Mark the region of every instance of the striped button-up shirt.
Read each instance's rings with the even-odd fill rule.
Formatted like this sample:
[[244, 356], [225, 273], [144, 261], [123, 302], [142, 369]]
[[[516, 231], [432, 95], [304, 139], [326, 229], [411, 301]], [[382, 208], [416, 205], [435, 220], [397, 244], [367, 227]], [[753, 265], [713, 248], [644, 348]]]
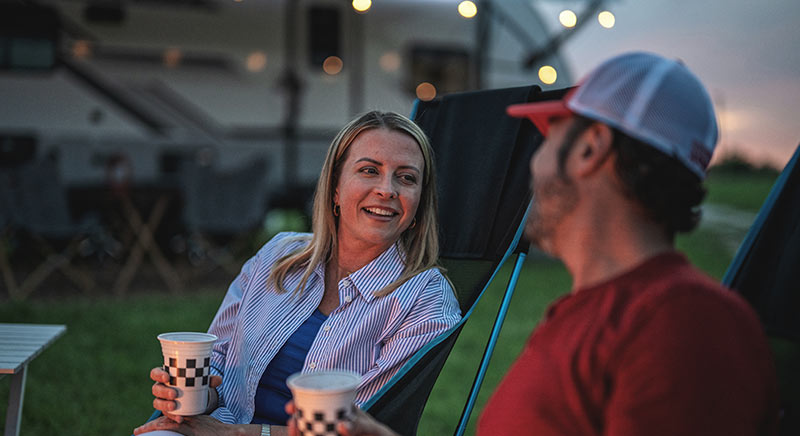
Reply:
[[[338, 282], [340, 304], [322, 325], [305, 359], [303, 372], [332, 369], [351, 370], [363, 375], [355, 403], [362, 404], [391, 378], [412, 354], [436, 336], [457, 323], [460, 318], [460, 310], [451, 286], [438, 269], [434, 268], [416, 275], [387, 296], [377, 297], [373, 294], [398, 278], [404, 267], [403, 256], [396, 243], [365, 266]], [[219, 338], [212, 352], [212, 373], [223, 376], [223, 384], [217, 388], [220, 398], [219, 408], [210, 415], [225, 423], [250, 423], [254, 413], [254, 400], [259, 380], [268, 364], [291, 335], [312, 313], [320, 304], [324, 290], [324, 265], [319, 265], [309, 277], [305, 290], [298, 296], [292, 292], [300, 282], [302, 270], [287, 274], [284, 284], [291, 292], [279, 293], [267, 280], [273, 264], [281, 257], [307, 244], [311, 235], [282, 233], [271, 240], [252, 258], [246, 262], [237, 278], [232, 282], [209, 330]]]

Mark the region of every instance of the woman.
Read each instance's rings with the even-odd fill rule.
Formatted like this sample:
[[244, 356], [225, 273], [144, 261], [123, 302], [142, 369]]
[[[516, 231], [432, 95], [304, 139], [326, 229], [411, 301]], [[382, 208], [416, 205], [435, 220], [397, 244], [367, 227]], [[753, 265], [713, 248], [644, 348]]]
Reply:
[[316, 191], [312, 221], [313, 234], [279, 234], [246, 263], [229, 289], [208, 332], [219, 336], [211, 357], [212, 373], [223, 378], [212, 381], [209, 415], [184, 418], [168, 414], [175, 406], [175, 391], [163, 385], [169, 376], [159, 368], [152, 369], [154, 406], [167, 415], [136, 429], [136, 434], [154, 430], [174, 430], [184, 434], [237, 434], [241, 435], [286, 434], [284, 405], [290, 397], [284, 381], [292, 372], [342, 368], [363, 374], [355, 402], [360, 405], [381, 388], [417, 349], [458, 322], [460, 313], [453, 289], [437, 267], [438, 243], [436, 192], [432, 150], [424, 133], [412, 121], [395, 113], [369, 112], [345, 126], [330, 145]]

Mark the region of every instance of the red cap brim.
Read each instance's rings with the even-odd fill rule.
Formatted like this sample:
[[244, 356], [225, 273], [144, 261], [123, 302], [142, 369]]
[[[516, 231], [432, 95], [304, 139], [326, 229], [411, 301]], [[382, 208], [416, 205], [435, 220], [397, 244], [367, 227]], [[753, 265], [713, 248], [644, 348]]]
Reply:
[[509, 105], [506, 110], [508, 115], [519, 118], [526, 117], [533, 123], [543, 136], [547, 136], [549, 129], [549, 121], [555, 117], [564, 117], [573, 113], [566, 107], [566, 99]]

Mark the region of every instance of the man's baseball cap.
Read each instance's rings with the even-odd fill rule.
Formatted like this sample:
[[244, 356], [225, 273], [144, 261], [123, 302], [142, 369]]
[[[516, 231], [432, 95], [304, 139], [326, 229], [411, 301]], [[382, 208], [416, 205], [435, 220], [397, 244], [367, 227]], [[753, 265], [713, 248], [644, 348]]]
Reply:
[[698, 176], [703, 179], [717, 141], [718, 134], [716, 118], [710, 97], [698, 78], [681, 63], [652, 53], [634, 52], [609, 59], [596, 68], [560, 100], [510, 105], [506, 112], [513, 117], [528, 117], [545, 137], [548, 133], [549, 121], [555, 117], [577, 114], [604, 123], [654, 147], [664, 153], [677, 159]]

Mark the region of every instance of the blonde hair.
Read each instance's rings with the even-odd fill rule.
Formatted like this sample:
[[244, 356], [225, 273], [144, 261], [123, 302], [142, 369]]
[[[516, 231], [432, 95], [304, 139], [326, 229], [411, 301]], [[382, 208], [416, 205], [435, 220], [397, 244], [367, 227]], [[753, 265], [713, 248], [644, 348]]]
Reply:
[[316, 188], [312, 216], [312, 238], [307, 245], [279, 259], [272, 268], [269, 278], [279, 292], [288, 292], [283, 283], [288, 273], [300, 269], [305, 269], [300, 282], [294, 292], [298, 294], [304, 290], [308, 279], [319, 263], [327, 263], [337, 248], [337, 221], [333, 212], [333, 197], [348, 148], [360, 133], [373, 129], [385, 129], [407, 134], [417, 142], [423, 155], [424, 165], [421, 197], [415, 216], [416, 224], [405, 230], [398, 241], [404, 255], [405, 267], [398, 279], [376, 292], [376, 297], [389, 294], [415, 275], [438, 265], [438, 236], [437, 199], [433, 151], [426, 135], [414, 122], [399, 114], [392, 112], [371, 111], [360, 116], [349, 123], [339, 132], [330, 145]]

